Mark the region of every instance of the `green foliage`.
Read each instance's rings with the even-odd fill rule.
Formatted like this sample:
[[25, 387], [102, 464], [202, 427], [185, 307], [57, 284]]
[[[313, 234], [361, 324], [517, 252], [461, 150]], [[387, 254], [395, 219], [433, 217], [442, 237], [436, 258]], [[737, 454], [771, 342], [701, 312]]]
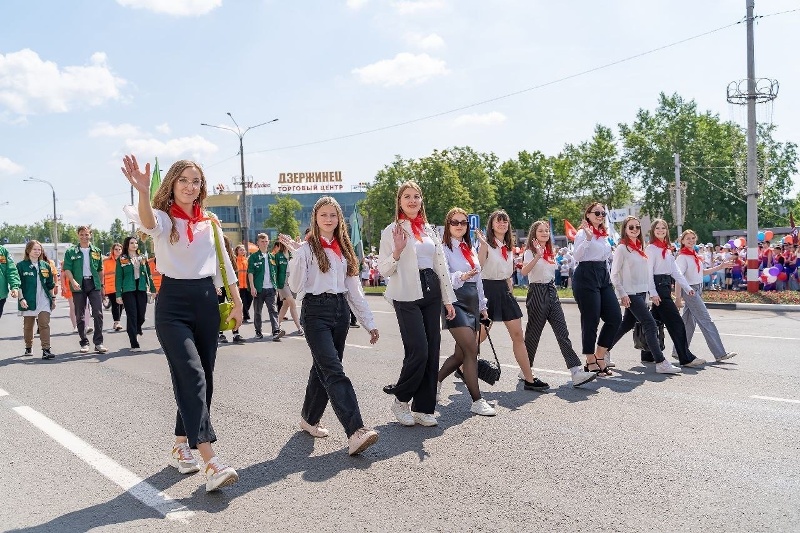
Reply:
[[300, 202], [290, 196], [282, 195], [276, 196], [276, 202], [269, 206], [270, 215], [264, 223], [265, 227], [277, 229], [280, 233], [292, 236], [300, 235], [299, 224], [295, 217], [295, 213], [303, 208]]

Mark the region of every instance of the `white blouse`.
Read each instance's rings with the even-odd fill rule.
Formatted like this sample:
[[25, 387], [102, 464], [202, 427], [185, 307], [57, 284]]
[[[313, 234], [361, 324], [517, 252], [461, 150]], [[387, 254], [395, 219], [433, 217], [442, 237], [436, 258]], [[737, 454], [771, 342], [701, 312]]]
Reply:
[[431, 238], [426, 234], [421, 235], [421, 241], [419, 241], [414, 237], [412, 241], [416, 252], [418, 266], [420, 270], [425, 269], [433, 269], [435, 254], [435, 244]]
[[473, 269], [467, 260], [464, 256], [459, 246], [462, 241], [452, 238], [451, 240], [452, 248], [443, 246], [451, 277], [451, 282], [454, 290], [458, 289], [468, 282], [472, 282], [476, 283], [478, 293], [479, 307], [480, 311], [487, 309], [487, 301], [484, 294], [483, 286], [480, 272], [481, 268], [478, 261], [477, 255], [474, 250], [471, 250], [474, 266], [479, 270], [476, 274], [466, 280], [461, 279], [462, 274]]
[[654, 275], [669, 275], [688, 293], [691, 289], [690, 285], [677, 266], [675, 258], [669, 249], [663, 258], [662, 255], [662, 249], [653, 244], [649, 244], [646, 249], [648, 260], [652, 266]]
[[502, 250], [503, 242], [496, 239], [497, 248], [488, 247], [488, 255], [482, 268], [481, 275], [484, 280], [506, 280], [510, 278], [514, 270], [513, 257], [513, 250], [507, 250], [507, 259], [503, 259]]
[[574, 243], [573, 257], [576, 263], [587, 261], [607, 261], [612, 253], [612, 247], [606, 236], [587, 238], [584, 230], [579, 230], [575, 238]]
[[[534, 283], [545, 284], [554, 282], [556, 265], [541, 258], [536, 263], [529, 272], [528, 277], [528, 284]], [[530, 250], [526, 250], [523, 255], [523, 265], [531, 262], [535, 258], [534, 253]]]
[[703, 284], [703, 266], [702, 259], [699, 270], [694, 259], [690, 256], [679, 253], [676, 258], [675, 261], [678, 271], [684, 276], [689, 285]]
[[614, 253], [610, 277], [618, 297], [642, 293], [648, 293], [652, 296], [657, 296], [653, 275], [652, 267], [648, 259], [644, 257], [636, 251], [620, 243]]
[[[188, 221], [176, 218], [174, 223], [180, 239], [172, 245], [169, 240], [172, 225], [168, 213], [154, 208], [155, 226], [151, 229], [145, 228], [142, 224], [137, 211], [131, 206], [126, 206], [123, 210], [131, 221], [138, 225], [142, 232], [151, 236], [154, 242], [154, 251], [157, 258], [159, 272], [168, 277], [176, 279], [198, 279], [213, 277], [215, 287], [220, 287], [224, 285], [217, 257], [214, 234], [211, 232], [214, 225], [210, 220], [201, 221], [193, 226], [193, 242], [189, 242], [187, 234]], [[222, 256], [229, 284], [236, 284], [239, 279], [221, 240]], [[219, 239], [222, 239], [222, 232], [218, 230]]]
[[307, 242], [303, 242], [299, 248], [293, 252], [289, 264], [287, 283], [290, 289], [298, 295], [298, 300], [302, 300], [306, 294], [318, 295], [323, 293], [340, 294], [344, 293], [349, 306], [364, 328], [370, 331], [376, 328], [373, 315], [366, 301], [358, 276], [348, 276], [345, 256], [339, 257], [332, 249], [324, 248], [331, 267], [326, 273], [321, 272], [316, 258]]

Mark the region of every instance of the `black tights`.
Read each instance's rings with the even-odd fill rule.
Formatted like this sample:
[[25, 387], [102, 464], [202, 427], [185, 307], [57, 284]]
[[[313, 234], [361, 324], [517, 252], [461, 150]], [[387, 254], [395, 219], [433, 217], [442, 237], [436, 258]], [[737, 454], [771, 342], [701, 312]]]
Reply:
[[447, 358], [438, 373], [438, 381], [441, 382], [445, 379], [457, 369], [461, 366], [464, 378], [464, 382], [473, 401], [480, 399], [481, 395], [478, 383], [477, 370], [477, 361], [478, 349], [476, 332], [469, 327], [463, 326], [449, 329], [456, 343], [454, 354]]

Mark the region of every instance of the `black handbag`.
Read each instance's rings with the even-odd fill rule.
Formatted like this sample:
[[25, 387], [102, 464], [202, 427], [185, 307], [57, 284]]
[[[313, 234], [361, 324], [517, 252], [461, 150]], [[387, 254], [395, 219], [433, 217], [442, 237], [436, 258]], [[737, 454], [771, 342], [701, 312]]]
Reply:
[[[488, 319], [484, 319], [479, 322], [486, 327], [487, 337], [494, 356], [494, 361], [478, 358], [478, 368], [477, 370], [478, 378], [490, 385], [494, 385], [499, 379], [501, 375], [501, 369], [499, 361], [489, 333], [492, 322]], [[478, 344], [479, 348], [480, 351], [480, 344]]]
[[[648, 346], [644, 330], [640, 322], [637, 321], [634, 327], [633, 332], [634, 348], [640, 350], [647, 351], [651, 351]], [[657, 334], [659, 341], [660, 348], [663, 352], [665, 348], [665, 341], [664, 324], [660, 321], [656, 320], [658, 330]]]

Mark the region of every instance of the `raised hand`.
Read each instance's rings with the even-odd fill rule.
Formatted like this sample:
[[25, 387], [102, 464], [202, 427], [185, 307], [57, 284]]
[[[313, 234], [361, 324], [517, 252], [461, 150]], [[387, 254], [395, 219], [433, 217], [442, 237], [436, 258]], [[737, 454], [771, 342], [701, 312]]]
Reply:
[[301, 245], [301, 243], [292, 239], [290, 236], [283, 234], [279, 234], [278, 238], [279, 242], [283, 244], [292, 252], [296, 251]]
[[539, 260], [544, 256], [544, 247], [537, 243], [534, 246], [533, 250], [534, 254], [534, 259]]
[[579, 231], [582, 230], [584, 231], [587, 237], [587, 238], [591, 239], [593, 237], [593, 233], [590, 224], [585, 220], [584, 220], [579, 227]]
[[400, 223], [396, 223], [394, 229], [392, 230], [392, 234], [394, 246], [394, 251], [399, 255], [404, 249], [407, 243], [407, 236]]
[[488, 245], [485, 235], [480, 229], [475, 229], [474, 232], [475, 237], [477, 238], [480, 243], [484, 245]]
[[140, 194], [146, 194], [149, 198], [150, 190], [150, 181], [151, 177], [150, 168], [150, 163], [147, 163], [144, 172], [141, 171], [135, 156], [131, 154], [132, 155], [125, 155], [123, 159], [123, 166], [121, 169], [123, 173], [131, 184]]

